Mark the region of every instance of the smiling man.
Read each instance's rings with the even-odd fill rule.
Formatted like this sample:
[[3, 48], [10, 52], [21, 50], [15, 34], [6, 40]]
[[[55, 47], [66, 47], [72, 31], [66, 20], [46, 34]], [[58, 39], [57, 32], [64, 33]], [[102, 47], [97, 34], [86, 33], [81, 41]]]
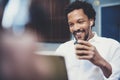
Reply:
[[55, 52], [60, 53], [65, 56], [67, 68], [68, 72], [69, 80], [118, 80], [118, 79], [120, 72], [120, 68], [119, 70], [120, 64], [119, 65], [120, 57], [120, 43], [112, 39], [108, 38], [99, 37], [96, 33], [92, 31], [92, 28], [95, 24], [95, 19], [96, 13], [91, 4], [87, 2], [83, 1], [76, 1], [72, 3], [66, 8], [66, 14], [70, 32], [73, 34], [75, 39], [62, 44], [57, 50], [57, 51]]

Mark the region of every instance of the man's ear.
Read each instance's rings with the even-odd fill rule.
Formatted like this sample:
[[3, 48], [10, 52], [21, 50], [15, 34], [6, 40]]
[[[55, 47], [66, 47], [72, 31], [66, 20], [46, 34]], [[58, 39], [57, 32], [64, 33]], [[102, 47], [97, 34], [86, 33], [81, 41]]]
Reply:
[[92, 27], [94, 24], [94, 19], [90, 19], [90, 26]]

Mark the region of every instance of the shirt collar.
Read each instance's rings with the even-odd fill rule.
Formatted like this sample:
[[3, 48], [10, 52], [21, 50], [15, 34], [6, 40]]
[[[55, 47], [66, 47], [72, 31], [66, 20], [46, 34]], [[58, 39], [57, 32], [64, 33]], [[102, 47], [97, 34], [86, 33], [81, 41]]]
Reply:
[[89, 42], [95, 42], [97, 40], [98, 36], [96, 32], [93, 32], [94, 35], [93, 38], [89, 39]]

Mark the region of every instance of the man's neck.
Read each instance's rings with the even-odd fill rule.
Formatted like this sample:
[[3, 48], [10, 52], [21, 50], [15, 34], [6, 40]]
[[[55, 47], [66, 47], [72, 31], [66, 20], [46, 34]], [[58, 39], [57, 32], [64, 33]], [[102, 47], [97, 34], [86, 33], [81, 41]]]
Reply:
[[88, 40], [92, 39], [94, 36], [94, 34], [91, 30]]

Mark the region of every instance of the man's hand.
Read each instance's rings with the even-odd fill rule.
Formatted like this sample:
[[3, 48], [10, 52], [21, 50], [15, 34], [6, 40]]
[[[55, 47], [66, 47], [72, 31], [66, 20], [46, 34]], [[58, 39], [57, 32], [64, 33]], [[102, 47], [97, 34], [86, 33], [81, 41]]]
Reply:
[[99, 65], [98, 61], [100, 61], [98, 59], [100, 58], [101, 60], [101, 57], [95, 47], [88, 42], [89, 41], [78, 40], [78, 43], [77, 41], [78, 44], [77, 43], [75, 47], [77, 56], [80, 60], [81, 59], [90, 60], [93, 64], [98, 65]]
[[75, 46], [76, 54], [78, 58], [79, 59], [83, 59], [91, 61], [91, 62], [97, 66], [99, 66], [102, 70], [105, 76], [108, 77], [111, 75], [112, 71], [111, 65], [105, 60], [103, 60], [105, 59], [100, 56], [102, 55], [100, 55], [95, 47], [96, 46], [94, 46], [87, 41], [79, 40], [78, 40], [77, 44]]

